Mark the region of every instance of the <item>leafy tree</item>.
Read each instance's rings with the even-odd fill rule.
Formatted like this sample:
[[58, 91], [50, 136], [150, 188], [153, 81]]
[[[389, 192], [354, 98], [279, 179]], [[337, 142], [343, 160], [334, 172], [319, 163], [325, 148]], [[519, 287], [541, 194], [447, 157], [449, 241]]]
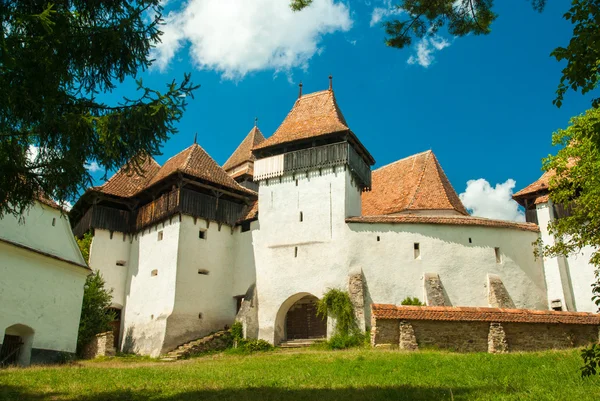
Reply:
[[[488, 35], [497, 16], [493, 9], [493, 0], [397, 0], [396, 9], [401, 11], [398, 18], [384, 21], [382, 25], [387, 35], [385, 41], [386, 45], [400, 49], [412, 44], [413, 40], [436, 35], [444, 26], [451, 35], [460, 37], [471, 34], [478, 35]], [[559, 61], [567, 61], [559, 82], [554, 101], [554, 105], [561, 107], [565, 93], [569, 90], [580, 91], [584, 94], [596, 88], [600, 78], [600, 8], [596, 0], [572, 0], [571, 8], [562, 16], [573, 24], [573, 36], [566, 47], [558, 47], [550, 54]], [[310, 5], [313, 0], [294, 0], [289, 4], [293, 11], [299, 11]], [[542, 12], [547, 0], [527, 0], [536, 11]], [[595, 98], [592, 103], [595, 108], [600, 104], [600, 98]]]
[[[586, 246], [593, 247], [590, 263], [596, 267], [595, 274], [596, 280], [592, 285], [593, 299], [596, 305], [600, 306], [600, 230], [600, 161], [600, 109], [592, 108], [585, 113], [571, 119], [569, 127], [556, 131], [553, 136], [553, 144], [562, 148], [554, 156], [550, 156], [544, 160], [544, 171], [555, 171], [555, 175], [550, 181], [550, 197], [554, 203], [567, 206], [571, 213], [567, 216], [553, 221], [548, 227], [549, 231], [557, 240], [553, 246], [545, 245], [542, 250], [544, 256], [558, 256], [576, 253]], [[585, 364], [581, 374], [588, 376], [596, 373], [596, 366], [600, 366], [600, 348], [596, 345], [582, 352]]]
[[97, 334], [111, 330], [110, 324], [115, 318], [115, 313], [109, 309], [111, 305], [112, 297], [112, 290], [105, 289], [105, 283], [99, 271], [98, 271], [87, 277], [84, 289], [83, 301], [78, 334], [77, 349], [77, 353], [81, 356], [83, 349], [93, 338]]
[[89, 262], [89, 257], [90, 249], [93, 238], [92, 232], [88, 232], [84, 234], [83, 238], [79, 239], [80, 238], [75, 237], [75, 239], [84, 259], [88, 264]]
[[5, 213], [20, 214], [42, 192], [59, 201], [74, 199], [80, 191], [91, 184], [91, 177], [84, 165], [95, 161], [107, 171], [126, 164], [131, 169], [140, 172], [140, 166], [147, 154], [158, 154], [161, 143], [176, 132], [174, 125], [181, 117], [186, 105], [186, 97], [191, 96], [196, 88], [186, 73], [180, 83], [173, 81], [161, 92], [144, 86], [141, 79], [137, 80], [139, 96], [133, 99], [125, 98], [117, 104], [107, 104], [98, 97], [152, 65], [149, 50], [160, 41], [162, 17], [161, 0], [56, 0], [51, 3], [46, 0], [19, 0], [0, 3], [0, 165], [0, 217]]

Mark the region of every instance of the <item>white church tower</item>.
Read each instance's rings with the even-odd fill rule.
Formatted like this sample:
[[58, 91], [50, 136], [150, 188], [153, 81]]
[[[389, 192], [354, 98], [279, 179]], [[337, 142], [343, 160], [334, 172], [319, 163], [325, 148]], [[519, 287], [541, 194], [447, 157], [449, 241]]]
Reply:
[[[327, 288], [347, 286], [334, 272], [346, 269], [349, 264], [346, 258], [349, 253], [344, 250], [347, 217], [361, 215], [361, 192], [371, 187], [370, 165], [375, 164], [372, 157], [348, 126], [338, 106], [331, 85], [328, 90], [299, 96], [290, 112], [274, 134], [255, 148], [254, 180], [259, 183], [260, 229], [253, 233], [257, 273], [257, 284], [260, 306], [258, 319], [260, 328], [259, 337], [278, 344], [282, 339], [321, 337], [326, 334], [325, 323], [310, 313], [302, 313], [315, 307], [314, 303]], [[297, 311], [296, 315], [288, 313], [287, 320], [285, 316], [289, 308]]]

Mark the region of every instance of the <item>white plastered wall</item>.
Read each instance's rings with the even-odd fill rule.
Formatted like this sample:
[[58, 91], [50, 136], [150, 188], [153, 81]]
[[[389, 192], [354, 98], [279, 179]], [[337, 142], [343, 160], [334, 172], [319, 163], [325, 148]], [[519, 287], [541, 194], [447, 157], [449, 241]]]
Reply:
[[[589, 262], [593, 248], [585, 247], [575, 254], [566, 257], [562, 256], [554, 257], [544, 257], [543, 261], [548, 291], [548, 301], [550, 305], [553, 300], [560, 300], [563, 310], [591, 312], [597, 312], [598, 308], [591, 299], [593, 295], [591, 285], [595, 281], [594, 268]], [[554, 237], [548, 232], [548, 224], [555, 220], [551, 202], [535, 205], [543, 244], [550, 246], [555, 243]]]
[[[129, 258], [128, 279], [126, 289], [121, 348], [126, 351], [133, 351], [145, 355], [158, 356], [163, 350], [167, 325], [167, 320], [173, 311], [176, 287], [178, 246], [180, 233], [180, 226], [179, 217], [175, 215], [172, 219], [151, 227], [133, 236]], [[158, 241], [158, 234], [162, 230], [162, 240]], [[153, 275], [155, 269], [157, 274]]]
[[[83, 293], [83, 287], [87, 276], [90, 272], [87, 268], [72, 234], [68, 218], [55, 209], [36, 202], [23, 216], [21, 223], [14, 216], [6, 215], [0, 221], [0, 238], [67, 260], [60, 260], [4, 242], [0, 242], [0, 298], [0, 336], [4, 335], [6, 328], [18, 324], [30, 327], [34, 332], [31, 346], [35, 349], [56, 351], [75, 352]], [[83, 266], [74, 265], [68, 262], [72, 262]]]
[[[89, 264], [93, 271], [100, 271], [105, 283], [105, 288], [112, 289], [112, 306], [119, 309], [123, 308], [125, 301], [126, 287], [128, 271], [128, 267], [130, 263], [131, 243], [131, 236], [118, 232], [111, 233], [107, 230], [99, 229], [94, 229], [94, 235], [90, 249], [90, 259]], [[118, 261], [126, 262], [124, 266], [117, 265]]]
[[[321, 297], [328, 288], [348, 288], [348, 274], [362, 271], [366, 280], [367, 315], [370, 302], [399, 304], [406, 296], [415, 296], [423, 300], [423, 273], [438, 273], [452, 305], [475, 306], [488, 306], [487, 289], [487, 273], [500, 275], [517, 308], [547, 309], [546, 292], [541, 261], [534, 260], [532, 243], [538, 234], [533, 232], [502, 228], [411, 224], [393, 225], [346, 224], [345, 217], [360, 214], [360, 191], [353, 183], [350, 173], [339, 167], [334, 170], [313, 171], [307, 176], [286, 176], [261, 182], [259, 191], [260, 229], [253, 232], [256, 263], [259, 304], [259, 337], [271, 342], [282, 341], [285, 311], [279, 310], [289, 300], [306, 293]], [[414, 242], [420, 243], [421, 259], [414, 260]], [[500, 247], [502, 262], [496, 263], [495, 247]], [[299, 211], [303, 212], [304, 222], [299, 221]]]

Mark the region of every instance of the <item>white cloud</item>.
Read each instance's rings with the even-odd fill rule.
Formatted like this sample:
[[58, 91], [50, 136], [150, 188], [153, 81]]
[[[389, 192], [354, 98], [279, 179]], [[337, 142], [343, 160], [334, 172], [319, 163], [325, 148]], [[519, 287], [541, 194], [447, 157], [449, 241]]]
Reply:
[[90, 163], [86, 163], [84, 167], [91, 173], [100, 172], [105, 170], [99, 166], [97, 162], [93, 161]]
[[382, 19], [390, 16], [402, 14], [405, 11], [401, 8], [393, 5], [392, 4], [391, 0], [384, 0], [384, 7], [375, 7], [372, 12], [370, 23], [371, 28], [372, 27], [379, 23]]
[[518, 221], [522, 222], [526, 220], [523, 212], [519, 210], [518, 204], [512, 198], [513, 190], [516, 183], [513, 179], [509, 179], [505, 182], [496, 184], [493, 188], [486, 179], [481, 178], [476, 180], [469, 180], [465, 191], [459, 195], [460, 198], [465, 207], [471, 211], [474, 216], [505, 220]]
[[420, 40], [419, 41], [416, 46], [416, 55], [412, 55], [408, 58], [407, 63], [413, 65], [418, 64], [426, 68], [430, 66], [435, 59], [434, 54], [435, 52], [440, 51], [452, 44], [448, 40], [438, 35], [434, 35], [430, 37], [425, 37]]
[[176, 55], [185, 45], [190, 44], [189, 52], [193, 62], [198, 68], [216, 70], [228, 79], [239, 79], [249, 72], [270, 69], [287, 72], [294, 67], [306, 68], [312, 56], [322, 51], [321, 40], [323, 35], [339, 31], [347, 31], [353, 26], [348, 7], [341, 2], [334, 0], [316, 0], [303, 11], [294, 13], [286, 0], [189, 0], [181, 10], [170, 12], [165, 18], [166, 24], [163, 28], [162, 42], [152, 51], [152, 57], [156, 59], [155, 66], [163, 72]]

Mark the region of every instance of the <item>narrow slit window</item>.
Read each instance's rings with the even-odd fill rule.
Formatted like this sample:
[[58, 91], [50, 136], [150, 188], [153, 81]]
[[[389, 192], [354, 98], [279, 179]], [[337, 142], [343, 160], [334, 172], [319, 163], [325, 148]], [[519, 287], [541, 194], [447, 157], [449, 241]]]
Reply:
[[380, 236], [377, 236], [377, 240], [379, 243], [380, 239]]
[[199, 238], [201, 239], [205, 239], [207, 238], [207, 234], [206, 230], [199, 230]]
[[299, 183], [297, 178], [295, 181], [296, 186], [298, 186]]
[[56, 218], [53, 218], [52, 221], [52, 226], [55, 226], [56, 224]]
[[295, 247], [294, 256], [295, 257], [299, 256], [298, 255], [298, 247]]
[[157, 239], [158, 241], [162, 241], [163, 239], [163, 232], [162, 230], [158, 232], [158, 236]]
[[205, 269], [198, 269], [198, 274], [203, 275], [209, 275], [209, 271]]
[[496, 247], [494, 248], [495, 252], [496, 263], [502, 263], [502, 255], [499, 247]]
[[418, 243], [414, 243], [414, 259], [420, 259], [421, 254], [420, 253], [420, 244]]
[[299, 217], [299, 221], [302, 222], [303, 222], [303, 212], [300, 212]]
[[469, 237], [468, 242], [471, 243], [472, 243], [472, 239], [473, 238]]

